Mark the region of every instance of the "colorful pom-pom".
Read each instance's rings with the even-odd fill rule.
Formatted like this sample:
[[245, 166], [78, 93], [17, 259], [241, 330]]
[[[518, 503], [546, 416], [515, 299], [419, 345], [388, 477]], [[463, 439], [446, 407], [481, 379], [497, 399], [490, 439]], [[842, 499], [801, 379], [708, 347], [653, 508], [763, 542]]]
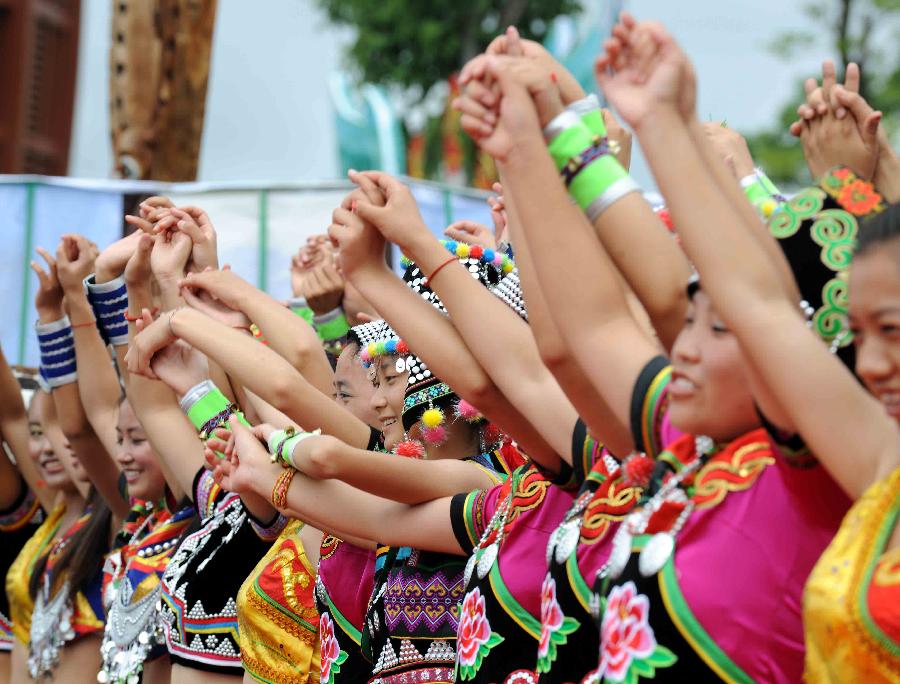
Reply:
[[470, 249], [468, 245], [464, 243], [458, 243], [455, 252], [456, 256], [460, 258], [468, 258], [470, 251]]
[[470, 249], [470, 257], [476, 259], [482, 259], [484, 252], [484, 248], [480, 245], [473, 245]]
[[645, 486], [649, 483], [654, 467], [654, 460], [645, 454], [638, 454], [627, 460], [625, 464], [625, 471], [629, 482], [635, 485]]
[[391, 354], [395, 354], [397, 350], [397, 340], [390, 340], [385, 343], [385, 349], [386, 353]]
[[482, 430], [482, 434], [485, 442], [489, 445], [495, 445], [500, 443], [504, 436], [501, 430], [493, 423], [487, 423]]
[[440, 409], [434, 408], [428, 408], [422, 415], [421, 419], [425, 426], [429, 428], [434, 428], [440, 425], [444, 422], [444, 414]]
[[408, 345], [403, 341], [401, 340], [397, 342], [396, 353], [402, 355], [408, 355], [410, 352]]
[[427, 444], [436, 445], [441, 444], [447, 440], [447, 431], [445, 427], [441, 425], [422, 429], [422, 436]]
[[507, 274], [511, 273], [514, 267], [511, 261], [507, 258], [504, 262], [502, 266], [502, 273]]
[[481, 413], [471, 404], [464, 399], [460, 399], [456, 408], [457, 415], [464, 420], [468, 422], [474, 422], [481, 419], [482, 417]]
[[394, 453], [401, 456], [411, 458], [422, 458], [425, 454], [425, 448], [423, 444], [415, 440], [406, 439], [397, 444], [394, 450]]
[[496, 254], [495, 250], [489, 248], [485, 248], [483, 253], [483, 257], [482, 257], [485, 262], [493, 262]]

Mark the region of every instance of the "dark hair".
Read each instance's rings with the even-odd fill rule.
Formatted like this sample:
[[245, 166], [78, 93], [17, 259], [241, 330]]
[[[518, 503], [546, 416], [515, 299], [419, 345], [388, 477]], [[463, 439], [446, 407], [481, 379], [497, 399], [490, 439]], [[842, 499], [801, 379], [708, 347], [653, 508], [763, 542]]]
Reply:
[[893, 204], [888, 206], [886, 210], [878, 214], [871, 216], [863, 221], [858, 232], [855, 254], [857, 256], [867, 253], [877, 247], [900, 237], [900, 204]]
[[[51, 588], [63, 573], [68, 572], [70, 601], [78, 591], [85, 591], [101, 574], [110, 543], [112, 512], [95, 488], [91, 488], [84, 508], [92, 507], [92, 512], [86, 524], [72, 535], [49, 577], [49, 583]], [[39, 589], [43, 585], [49, 554], [44, 554], [35, 565], [29, 581], [29, 590], [32, 597], [36, 597]]]

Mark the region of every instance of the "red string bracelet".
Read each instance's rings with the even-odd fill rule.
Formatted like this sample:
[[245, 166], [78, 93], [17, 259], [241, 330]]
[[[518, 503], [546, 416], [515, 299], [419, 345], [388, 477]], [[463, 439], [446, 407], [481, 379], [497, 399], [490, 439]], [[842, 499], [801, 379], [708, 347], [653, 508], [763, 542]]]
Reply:
[[[135, 322], [143, 317], [140, 315], [134, 316], [130, 314], [126, 311], [124, 316], [127, 322]], [[154, 307], [151, 312], [151, 316], [155, 318], [159, 311], [159, 307]]]
[[71, 327], [73, 329], [85, 327], [94, 326], [96, 325], [96, 321], [97, 320], [93, 319], [87, 322], [76, 324], [72, 324]]
[[425, 285], [428, 286], [432, 280], [445, 266], [458, 260], [457, 256], [452, 256], [437, 267], [433, 272], [433, 273], [425, 278]]

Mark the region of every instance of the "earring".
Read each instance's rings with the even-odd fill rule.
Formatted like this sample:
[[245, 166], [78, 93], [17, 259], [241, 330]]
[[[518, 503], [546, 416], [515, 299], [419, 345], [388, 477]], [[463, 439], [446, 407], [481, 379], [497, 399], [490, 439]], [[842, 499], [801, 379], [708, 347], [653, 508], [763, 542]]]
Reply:
[[394, 453], [403, 457], [419, 459], [423, 458], [425, 454], [425, 447], [423, 443], [417, 440], [411, 439], [406, 432], [402, 441], [398, 443], [394, 449]]
[[426, 443], [432, 445], [439, 445], [446, 441], [447, 437], [446, 427], [444, 425], [445, 417], [443, 411], [439, 408], [435, 408], [429, 400], [429, 408], [423, 412], [421, 419], [423, 425], [422, 432], [423, 437]]

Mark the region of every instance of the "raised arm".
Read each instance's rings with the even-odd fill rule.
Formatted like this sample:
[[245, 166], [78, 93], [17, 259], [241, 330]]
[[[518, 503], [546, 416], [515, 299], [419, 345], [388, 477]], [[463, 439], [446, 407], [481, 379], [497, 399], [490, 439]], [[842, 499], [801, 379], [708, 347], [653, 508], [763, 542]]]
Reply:
[[51, 510], [56, 496], [56, 491], [45, 485], [30, 454], [28, 442], [29, 436], [28, 418], [21, 392], [21, 388], [13, 373], [1, 348], [0, 349], [0, 433], [15, 458], [17, 468], [27, 484], [38, 498], [45, 510]]
[[[51, 392], [61, 428], [92, 483], [117, 517], [124, 518], [131, 508], [119, 489], [119, 469], [89, 421], [79, 394], [80, 376], [71, 382], [55, 384]], [[64, 236], [54, 261], [43, 251], [42, 255], [47, 261], [49, 272], [39, 276], [42, 289], [49, 278], [57, 277], [64, 292], [72, 292], [83, 287], [82, 283], [87, 274], [91, 272], [96, 254], [88, 241], [80, 236]], [[73, 338], [82, 334], [82, 328], [93, 328], [90, 334], [96, 334], [95, 319], [89, 305], [86, 312], [76, 304], [70, 311], [71, 327]], [[103, 350], [103, 361], [110, 372], [114, 372], [108, 354]], [[83, 366], [83, 374], [92, 366]], [[77, 364], [77, 344], [75, 351]]]
[[[748, 225], [721, 194], [712, 179], [690, 130], [695, 118], [693, 96], [695, 79], [689, 60], [659, 24], [647, 23], [625, 30], [617, 65], [626, 64], [613, 75], [603, 73], [605, 92], [636, 131], [681, 234], [684, 247], [699, 270], [717, 312], [736, 335], [754, 366], [788, 412], [812, 451], [849, 495], [857, 499], [867, 487], [900, 464], [900, 433], [877, 401], [866, 393], [847, 370], [806, 327], [794, 303], [786, 297], [770, 260], [753, 236], [754, 225]], [[605, 68], [611, 61], [608, 55], [600, 64]]]
[[[428, 302], [418, 296], [389, 269], [382, 258], [384, 241], [376, 229], [355, 213], [342, 207], [335, 210], [329, 234], [341, 247], [340, 259], [344, 273], [370, 301], [376, 301], [382, 314], [395, 330], [438, 377], [445, 381], [459, 397], [465, 399], [515, 437], [530, 456], [554, 469], [558, 467], [558, 456], [543, 437], [503, 395], [464, 342], [451, 320], [441, 314]], [[358, 204], [373, 209], [372, 203]], [[453, 257], [445, 252], [444, 261]]]
[[153, 355], [176, 338], [183, 340], [216, 362], [245, 387], [302, 426], [308, 429], [321, 428], [324, 432], [338, 437], [355, 446], [366, 447], [370, 436], [370, 428], [308, 382], [285, 360], [250, 336], [222, 324], [191, 308], [185, 308], [166, 313], [135, 338], [128, 355], [129, 370], [134, 373], [146, 373]]
[[269, 347], [292, 365], [312, 385], [325, 394], [331, 391], [333, 373], [317, 333], [308, 323], [268, 295], [254, 287], [230, 270], [219, 270], [186, 275], [181, 285], [189, 290], [206, 292], [231, 308], [241, 311], [250, 320], [258, 326]]
[[[561, 108], [548, 84], [514, 68], [514, 63], [492, 59], [488, 61], [502, 92], [498, 123], [488, 136], [480, 137], [480, 145], [495, 157], [504, 179], [504, 190], [515, 205], [521, 230], [518, 242], [527, 245], [547, 306], [570, 355], [605, 400], [598, 404], [585, 394], [570, 390], [569, 398], [594, 434], [615, 453], [626, 454], [634, 447], [629, 428], [632, 391], [641, 369], [659, 352], [654, 342], [643, 333], [630, 312], [614, 265], [581, 210], [571, 203], [541, 135], [541, 124], [534, 102], [541, 104], [544, 119], [550, 120]], [[639, 194], [632, 191], [611, 204], [596, 220], [597, 229], [641, 220], [647, 205]]]
[[[505, 303], [472, 278], [467, 269], [458, 262], [452, 262], [442, 267], [452, 255], [426, 228], [408, 188], [388, 174], [372, 173], [355, 179], [360, 183], [375, 182], [388, 198], [384, 208], [361, 203], [358, 209], [359, 213], [413, 259], [424, 273], [440, 272], [429, 281], [429, 286], [437, 293], [450, 315], [450, 321], [479, 365], [487, 374], [521, 416], [553, 449], [549, 462], [540, 461], [547, 467], [558, 471], [558, 457], [570, 459], [572, 430], [577, 418], [575, 410], [543, 363], [527, 323]], [[512, 434], [519, 439], [520, 428]]]

